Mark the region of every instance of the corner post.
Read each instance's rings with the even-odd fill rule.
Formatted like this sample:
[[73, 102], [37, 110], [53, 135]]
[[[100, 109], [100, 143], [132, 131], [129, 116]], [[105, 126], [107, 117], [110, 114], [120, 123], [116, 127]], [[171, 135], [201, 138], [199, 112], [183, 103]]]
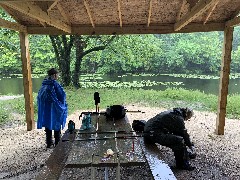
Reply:
[[231, 54], [232, 49], [233, 31], [233, 27], [225, 27], [224, 32], [224, 42], [222, 60], [221, 67], [220, 82], [219, 87], [218, 106], [217, 112], [216, 127], [216, 134], [219, 135], [223, 135], [224, 133], [225, 119], [226, 115], [227, 97], [228, 93], [229, 77], [230, 72]]
[[25, 106], [26, 116], [27, 130], [29, 131], [34, 129], [35, 128], [34, 113], [33, 99], [32, 90], [31, 68], [30, 61], [29, 42], [28, 38], [28, 34], [23, 32], [19, 32], [20, 42], [21, 54], [22, 66], [23, 82], [24, 90]]

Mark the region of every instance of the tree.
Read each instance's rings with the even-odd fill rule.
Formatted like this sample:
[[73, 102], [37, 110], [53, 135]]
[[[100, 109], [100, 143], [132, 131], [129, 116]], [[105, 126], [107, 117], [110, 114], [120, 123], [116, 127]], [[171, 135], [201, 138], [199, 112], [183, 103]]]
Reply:
[[[75, 39], [76, 56], [75, 67], [73, 77], [73, 85], [77, 88], [79, 88], [80, 87], [79, 80], [81, 64], [84, 57], [85, 56], [92, 52], [96, 51], [100, 51], [105, 49], [113, 40], [116, 36], [86, 36], [85, 38], [82, 36], [76, 36]], [[92, 42], [94, 39], [95, 43]]]
[[51, 42], [54, 49], [54, 50], [58, 65], [62, 74], [61, 73], [62, 78], [62, 82], [63, 86], [69, 86], [71, 82], [71, 74], [70, 65], [71, 59], [70, 54], [71, 56], [71, 50], [74, 44], [74, 43], [76, 36], [74, 35], [66, 36], [68, 35], [55, 36], [57, 35], [50, 35]]

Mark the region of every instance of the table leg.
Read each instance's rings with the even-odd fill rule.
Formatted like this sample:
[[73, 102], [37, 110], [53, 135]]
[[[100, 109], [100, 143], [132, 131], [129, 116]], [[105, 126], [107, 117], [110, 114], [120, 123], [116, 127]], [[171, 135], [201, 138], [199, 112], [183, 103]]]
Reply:
[[105, 180], [108, 180], [108, 171], [109, 167], [105, 167]]
[[[91, 164], [91, 180], [95, 180], [95, 166], [94, 168]], [[92, 165], [93, 163], [94, 153], [93, 155], [92, 153]]]
[[118, 155], [118, 163], [116, 175], [116, 180], [120, 180], [120, 160]]

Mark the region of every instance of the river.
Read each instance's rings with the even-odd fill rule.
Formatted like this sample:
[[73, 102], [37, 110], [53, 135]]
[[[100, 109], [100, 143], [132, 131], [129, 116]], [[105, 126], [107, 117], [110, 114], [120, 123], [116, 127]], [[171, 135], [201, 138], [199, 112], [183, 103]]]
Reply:
[[[140, 88], [136, 84], [142, 84], [141, 88], [146, 89], [160, 90], [164, 90], [169, 87], [183, 88], [191, 90], [198, 90], [205, 93], [218, 95], [219, 88], [219, 78], [212, 79], [196, 78], [175, 77], [171, 75], [140, 75], [136, 76], [136, 75], [127, 74], [125, 75], [109, 75], [99, 76], [96, 79], [91, 76], [85, 76], [81, 80], [81, 82], [85, 82], [89, 83], [94, 82], [102, 83], [103, 84], [107, 82], [118, 82], [118, 84], [123, 82], [128, 83], [135, 82], [135, 84], [133, 87]], [[0, 77], [0, 95], [5, 95], [9, 94], [14, 95], [23, 94], [23, 79], [14, 77], [12, 78], [6, 78]], [[229, 94], [235, 94], [240, 93], [240, 87], [239, 89], [240, 81], [240, 77], [235, 79], [230, 79], [229, 88]], [[32, 78], [33, 88], [33, 92], [38, 92], [42, 82], [43, 78]]]

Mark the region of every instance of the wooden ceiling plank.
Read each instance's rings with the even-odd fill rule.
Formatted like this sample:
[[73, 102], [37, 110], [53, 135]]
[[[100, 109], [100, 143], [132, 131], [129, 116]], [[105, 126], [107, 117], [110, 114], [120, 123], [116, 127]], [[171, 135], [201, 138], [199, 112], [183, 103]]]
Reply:
[[26, 15], [32, 18], [38, 19], [39, 21], [44, 22], [45, 22], [50, 25], [67, 32], [70, 33], [71, 31], [71, 27], [60, 20], [49, 16], [48, 15], [47, 13], [41, 10], [41, 8], [35, 5], [31, 4], [27, 2], [23, 4], [24, 3], [18, 2], [5, 2], [2, 4], [4, 4]]
[[219, 2], [219, 0], [215, 2], [217, 3], [213, 4], [215, 5], [211, 7], [208, 12], [206, 17], [205, 18], [204, 22], [202, 23], [205, 25], [212, 14], [216, 7]]
[[177, 23], [180, 19], [180, 16], [183, 10], [184, 6], [186, 2], [186, 0], [182, 0], [180, 9], [177, 14], [176, 21]]
[[62, 6], [61, 7], [61, 3], [60, 5], [58, 2], [57, 7], [60, 13], [64, 19], [69, 25], [70, 23], [70, 21], [68, 16], [65, 12]]
[[118, 13], [119, 17], [120, 27], [122, 27], [122, 19], [121, 6], [121, 0], [117, 0], [118, 4]]
[[233, 19], [238, 16], [240, 15], [240, 5], [239, 5], [236, 10], [231, 16], [231, 19]]
[[29, 2], [32, 1], [30, 2], [44, 1], [56, 1], [54, 0], [1, 0], [1, 2]]
[[187, 14], [182, 17], [182, 19], [175, 23], [174, 28], [175, 31], [178, 31], [185, 26], [195, 19], [197, 17], [214, 5], [216, 1], [219, 1], [217, 0], [200, 0], [191, 10], [191, 11], [187, 13]]
[[87, 2], [85, 1], [87, 0], [84, 0], [84, 5], [87, 11], [87, 13], [88, 15], [93, 28], [95, 28], [95, 24], [94, 24], [93, 20], [89, 6]]
[[147, 27], [151, 26], [150, 25], [151, 20], [152, 8], [152, 0], [149, 0], [149, 7], [148, 16], [148, 20]]
[[55, 0], [52, 4], [48, 9], [47, 12], [51, 11], [51, 9], [55, 7], [58, 3], [60, 0]]
[[9, 29], [21, 32], [23, 32], [27, 33], [27, 28], [24, 26], [20, 24], [13, 22], [8, 21], [1, 18], [0, 19], [0, 27]]
[[235, 18], [230, 20], [226, 22], [226, 26], [228, 27], [232, 27], [240, 25], [240, 16], [236, 17]]
[[191, 8], [195, 6], [198, 2], [200, 0], [187, 0], [188, 4], [189, 2], [190, 8]]

